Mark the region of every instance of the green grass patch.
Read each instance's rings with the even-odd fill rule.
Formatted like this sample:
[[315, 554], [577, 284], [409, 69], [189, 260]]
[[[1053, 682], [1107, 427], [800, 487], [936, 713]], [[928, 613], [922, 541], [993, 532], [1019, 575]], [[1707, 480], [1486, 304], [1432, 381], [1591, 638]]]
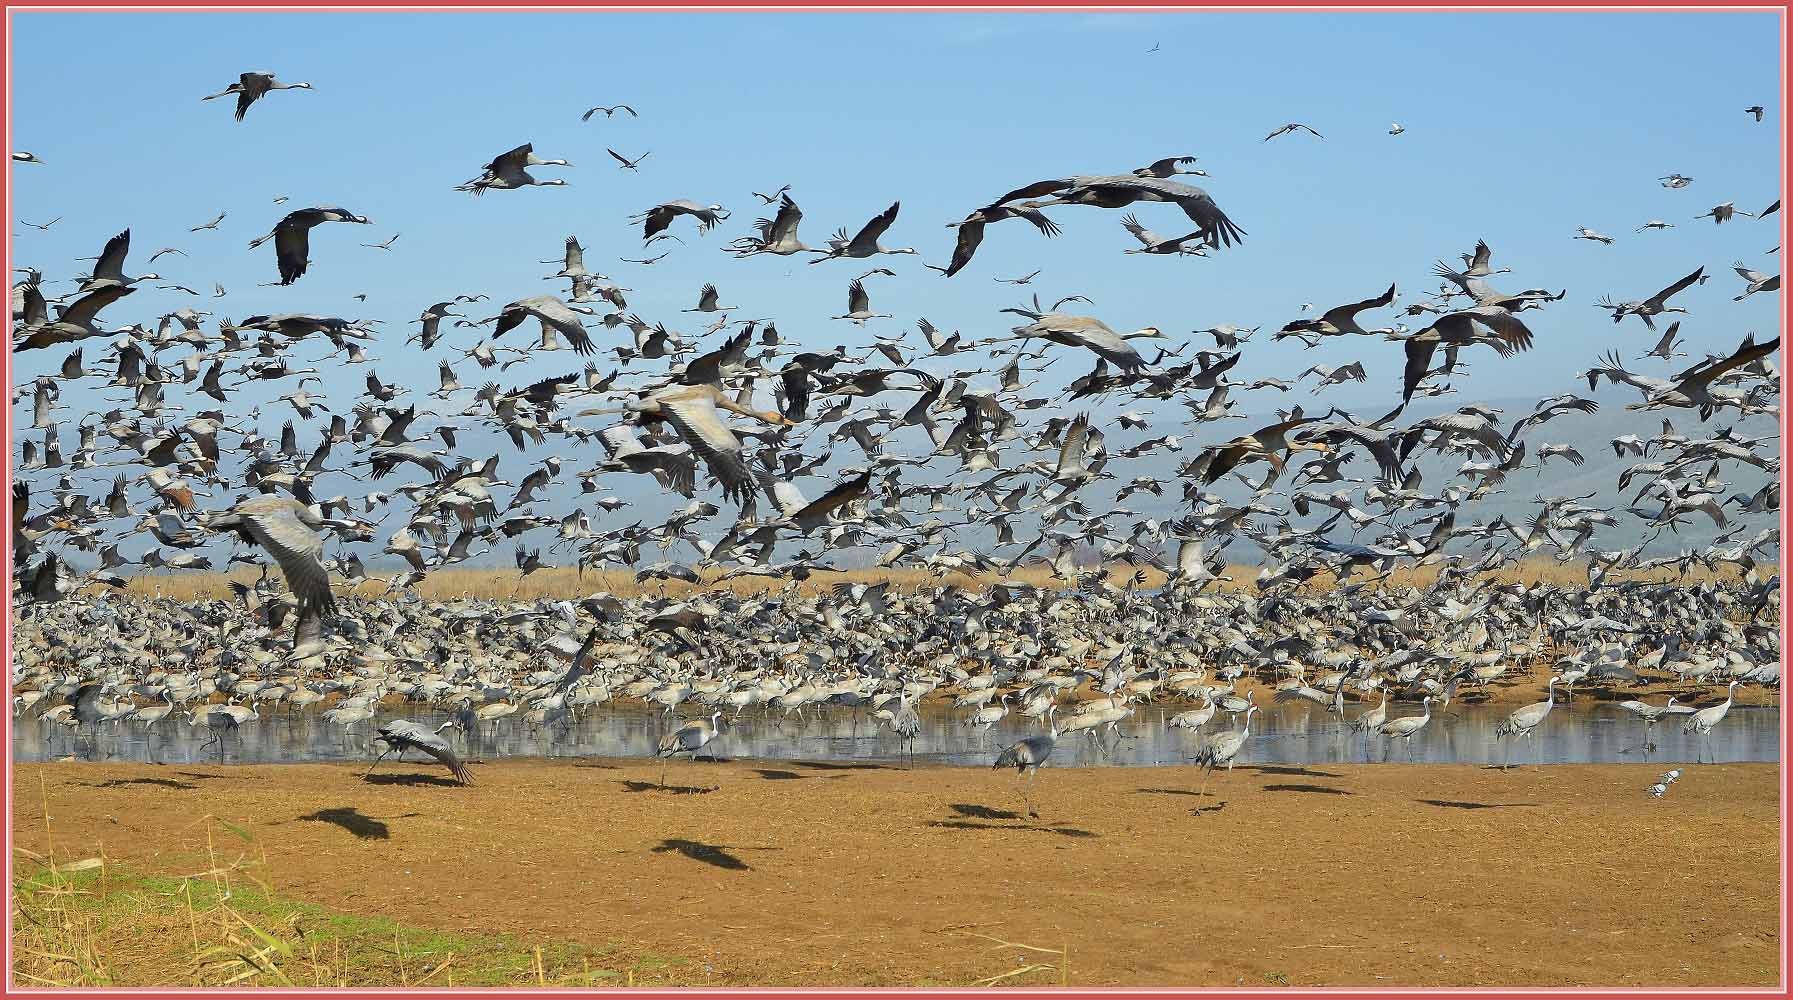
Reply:
[[677, 984], [690, 963], [677, 958], [560, 942], [530, 942], [511, 935], [461, 934], [406, 926], [389, 918], [348, 913], [280, 897], [256, 879], [252, 863], [182, 877], [134, 872], [102, 859], [58, 865], [20, 860], [14, 878], [15, 983], [39, 986], [581, 986]]

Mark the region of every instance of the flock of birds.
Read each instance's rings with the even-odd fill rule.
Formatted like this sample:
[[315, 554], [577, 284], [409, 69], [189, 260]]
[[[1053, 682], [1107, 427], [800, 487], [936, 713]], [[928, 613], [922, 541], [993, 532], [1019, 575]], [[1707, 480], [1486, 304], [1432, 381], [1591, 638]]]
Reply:
[[[921, 731], [919, 706], [932, 695], [979, 734], [1010, 722], [1043, 729], [1001, 750], [994, 762], [1033, 779], [1063, 737], [1117, 741], [1141, 704], [1195, 703], [1163, 721], [1194, 740], [1192, 758], [1206, 770], [1231, 769], [1248, 745], [1258, 691], [1235, 692], [1239, 683], [1270, 685], [1275, 704], [1320, 706], [1337, 718], [1338, 734], [1410, 745], [1455, 702], [1523, 676], [1526, 663], [1552, 664], [1546, 700], [1505, 714], [1491, 734], [1505, 742], [1531, 740], [1578, 683], [1612, 691], [1650, 684], [1695, 688], [1724, 681], [1726, 700], [1703, 709], [1635, 700], [1605, 703], [1642, 721], [1646, 750], [1653, 727], [1667, 718], [1703, 740], [1725, 719], [1739, 686], [1780, 687], [1774, 608], [1737, 585], [1614, 586], [1592, 593], [1554, 586], [1478, 585], [1475, 607], [1457, 601], [1460, 580], [1370, 607], [1341, 591], [1251, 593], [1162, 589], [1153, 593], [1092, 580], [1080, 593], [1002, 583], [983, 593], [946, 586], [899, 593], [886, 582], [825, 593], [703, 594], [681, 601], [629, 601], [605, 593], [575, 601], [394, 602], [353, 596], [342, 599], [343, 634], [330, 644], [311, 631], [290, 649], [279, 628], [297, 615], [287, 595], [265, 583], [241, 587], [239, 601], [95, 600], [28, 605], [18, 627], [15, 710], [96, 741], [107, 727], [188, 724], [222, 742], [232, 731], [316, 710], [345, 732], [370, 730], [388, 753], [423, 752], [471, 781], [465, 761], [495, 727], [526, 725], [552, 743], [584, 714], [635, 703], [665, 715], [698, 709], [703, 717], [672, 727], [655, 749], [660, 756], [713, 754], [728, 725], [750, 711], [801, 727], [824, 712], [867, 717], [912, 748]], [[1418, 702], [1416, 715], [1391, 712], [1395, 699]]]
[[[1006, 335], [881, 331], [865, 349], [804, 350], [706, 284], [688, 310], [708, 326], [694, 335], [640, 317], [572, 235], [549, 263], [566, 293], [521, 295], [479, 320], [466, 292], [427, 305], [402, 346], [357, 319], [300, 312], [217, 319], [191, 306], [123, 327], [100, 318], [159, 274], [131, 274], [127, 228], [58, 296], [34, 267], [12, 287], [15, 365], [59, 354], [13, 388], [20, 450], [13, 489], [16, 709], [73, 728], [180, 718], [222, 733], [261, 718], [263, 707], [319, 708], [344, 727], [373, 724], [386, 753], [424, 752], [470, 778], [447, 732], [518, 720], [548, 728], [613, 699], [705, 711], [657, 744], [660, 756], [703, 752], [742, 710], [868, 712], [913, 748], [922, 700], [948, 698], [982, 732], [1014, 716], [1042, 728], [996, 756], [1031, 782], [1066, 733], [1101, 739], [1148, 699], [1194, 700], [1168, 724], [1194, 733], [1199, 764], [1229, 770], [1249, 743], [1256, 683], [1335, 713], [1352, 731], [1411, 744], [1460, 690], [1509, 681], [1542, 662], [1553, 672], [1545, 701], [1510, 713], [1494, 735], [1528, 740], [1549, 718], [1559, 686], [1729, 682], [1726, 701], [1706, 709], [1618, 702], [1649, 728], [1671, 715], [1703, 737], [1722, 720], [1740, 683], [1779, 688], [1778, 441], [1739, 429], [1746, 417], [1779, 414], [1778, 338], [1754, 338], [1682, 365], [1678, 322], [1637, 358], [1621, 342], [1575, 378], [1636, 393], [1628, 409], [1693, 422], [1611, 440], [1629, 503], [1590, 505], [1594, 495], [1537, 497], [1528, 518], [1474, 516], [1522, 470], [1585, 461], [1575, 446], [1541, 437], [1600, 404], [1570, 391], [1510, 415], [1478, 403], [1403, 422], [1413, 399], [1456, 394], [1472, 354], [1514, 358], [1534, 345], [1533, 323], [1567, 291], [1499, 291], [1489, 244], [1433, 268], [1440, 287], [1397, 306], [1397, 288], [1292, 318], [1269, 336], [1314, 348], [1345, 337], [1397, 341], [1406, 359], [1383, 414], [1367, 419], [1317, 403], [1248, 419], [1241, 397], [1369, 382], [1362, 361], [1247, 381], [1235, 374], [1257, 327], [1214, 326], [1181, 340], [1154, 326], [1127, 332], [1034, 295]], [[946, 278], [966, 271], [991, 225], [1017, 219], [1052, 239], [1063, 207], [1121, 209], [1131, 253], [1193, 257], [1242, 252], [1248, 233], [1207, 191], [1175, 179], [1207, 174], [1181, 154], [1121, 173], [1045, 178], [1006, 192], [957, 220]], [[640, 584], [768, 579], [765, 593], [422, 601], [416, 587], [432, 574], [510, 543], [519, 580], [548, 566], [534, 535], [583, 570], [630, 567]], [[917, 249], [887, 245], [901, 202], [810, 247], [799, 234], [803, 214], [788, 185], [755, 196], [769, 214], [723, 247], [729, 254], [862, 262], [835, 322], [874, 323], [875, 280]], [[277, 284], [301, 288], [325, 223], [372, 225], [346, 208], [324, 205], [290, 211], [248, 249], [272, 242]], [[209, 571], [221, 539], [243, 545], [225, 564], [263, 565], [225, 601], [125, 596], [131, 573]], [[678, 198], [635, 215], [652, 262], [733, 219], [723, 205]], [[567, 183], [537, 171], [572, 166], [522, 143], [455, 189], [479, 196]], [[1642, 299], [1597, 301], [1619, 323], [1688, 313], [1675, 297], [1708, 279], [1703, 267]], [[809, 587], [871, 549], [881, 569], [922, 571], [910, 588], [846, 580], [818, 593]], [[1499, 572], [1541, 557], [1586, 568], [1586, 586], [1500, 582]], [[257, 71], [204, 100], [235, 95], [237, 121], [273, 91], [312, 89]], [[506, 370], [571, 350], [584, 369], [507, 387]], [[1245, 537], [1265, 555], [1253, 587], [1229, 587], [1227, 547]], [[387, 382], [373, 369], [372, 349], [438, 375], [438, 386]], [[63, 393], [89, 390], [108, 401], [75, 421], [78, 444], [64, 455]], [[1667, 557], [1645, 558], [1652, 541], [1705, 520], [1715, 537]], [[667, 503], [631, 504], [607, 492], [618, 477], [649, 477]], [[1150, 430], [1155, 406], [1188, 411], [1182, 428], [1111, 446], [1110, 435]], [[326, 391], [322, 373], [366, 365], [365, 389], [350, 400]], [[403, 561], [377, 598], [360, 589], [371, 553]], [[450, 713], [441, 726], [378, 716], [395, 701]], [[1136, 213], [1173, 205], [1190, 231], [1160, 236]], [[1123, 506], [1139, 493], [1180, 503], [1180, 517], [1147, 517]], [[1743, 297], [1779, 291], [1779, 278], [1739, 264]], [[513, 453], [460, 454], [457, 437], [506, 437]], [[1036, 389], [1057, 363], [1092, 365], [1059, 392]], [[1174, 477], [1121, 472], [1146, 456], [1175, 459]], [[1714, 571], [1702, 581], [1644, 582], [1644, 570]], [[1445, 483], [1427, 483], [1420, 462], [1462, 458]], [[1643, 540], [1614, 550], [1596, 540], [1622, 522]], [[1434, 570], [1423, 587], [1388, 579], [1401, 566]], [[261, 430], [276, 406], [292, 410], [276, 435]], [[959, 572], [996, 581], [978, 589], [945, 582]], [[1703, 215], [1721, 224], [1742, 213], [1726, 202]], [[533, 319], [538, 340], [500, 342]], [[1390, 715], [1389, 699], [1417, 701], [1417, 714]], [[1323, 135], [1292, 122], [1265, 136]], [[627, 171], [648, 158], [607, 151]], [[1765, 480], [1738, 492], [1733, 473]], [[1206, 732], [1223, 713], [1239, 728]]]

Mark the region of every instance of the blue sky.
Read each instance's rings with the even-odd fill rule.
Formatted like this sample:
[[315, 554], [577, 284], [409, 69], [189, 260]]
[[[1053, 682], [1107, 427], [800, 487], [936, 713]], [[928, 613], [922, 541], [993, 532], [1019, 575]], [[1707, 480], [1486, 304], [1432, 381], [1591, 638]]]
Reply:
[[[1176, 334], [1221, 322], [1282, 324], [1306, 301], [1323, 307], [1399, 285], [1405, 298], [1432, 286], [1428, 265], [1488, 238], [1511, 287], [1568, 287], [1571, 298], [1538, 317], [1539, 349], [1521, 360], [1477, 367], [1475, 387], [1495, 397], [1534, 386], [1538, 372], [1583, 367], [1616, 333], [1588, 303], [1606, 293], [1638, 299], [1703, 263], [1715, 280], [1684, 295], [1691, 343], [1716, 347], [1775, 326], [1775, 297], [1734, 304], [1733, 259], [1778, 272], [1778, 225], [1740, 218], [1720, 228], [1692, 217], [1725, 200], [1754, 212], [1778, 197], [1778, 19], [1767, 15], [665, 15], [14, 15], [13, 144], [49, 162], [14, 169], [16, 216], [64, 219], [46, 234], [13, 224], [15, 259], [65, 277], [119, 228], [133, 228], [135, 269], [159, 246], [180, 246], [153, 269], [208, 293], [214, 279], [231, 293], [199, 304], [234, 317], [268, 311], [313, 311], [406, 324], [429, 302], [476, 289], [500, 302], [549, 289], [541, 265], [574, 232], [646, 317], [674, 319], [709, 279], [748, 314], [776, 316], [785, 335], [818, 345], [910, 328], [919, 314], [946, 328], [1000, 332], [1018, 289], [992, 281], [1040, 268], [1042, 297], [1082, 292], [1115, 328], [1154, 325]], [[1125, 255], [1119, 213], [1062, 207], [1063, 238], [1047, 242], [1016, 222], [993, 227], [974, 264], [950, 281], [897, 257], [898, 278], [873, 282], [873, 305], [898, 317], [863, 330], [834, 322], [856, 261], [810, 267], [767, 257], [737, 263], [718, 249], [760, 214], [750, 192], [793, 183], [810, 244], [903, 200], [887, 243], [921, 248], [925, 262], [946, 263], [953, 234], [943, 224], [1017, 184], [1068, 173], [1119, 172], [1167, 153], [1195, 153], [1214, 177], [1201, 183], [1251, 236], [1206, 262]], [[274, 275], [270, 251], [244, 248], [292, 207], [340, 203], [376, 222], [317, 230], [311, 272], [291, 288], [253, 288]], [[732, 224], [686, 243], [653, 268], [614, 262], [641, 249], [627, 215], [679, 196], [729, 206]], [[449, 190], [498, 152], [530, 139], [540, 155], [570, 159], [569, 188], [501, 192], [479, 200]], [[1399, 376], [1394, 347], [1351, 342], [1304, 353], [1292, 342], [1249, 352], [1241, 372], [1365, 356], [1380, 400]], [[238, 125], [227, 101], [199, 102], [252, 67], [319, 88], [268, 96]], [[147, 319], [192, 299], [148, 288], [106, 318]], [[1173, 206], [1141, 205], [1139, 215], [1160, 232], [1183, 232]], [[643, 117], [579, 122], [588, 105], [632, 103]], [[603, 148], [652, 152], [638, 176], [615, 168]], [[1308, 122], [1328, 137], [1260, 138], [1290, 120]], [[1615, 235], [1613, 247], [1569, 240], [1581, 224]], [[1696, 178], [1689, 189], [1663, 190], [1655, 178], [1676, 170]], [[217, 232], [186, 232], [221, 211], [230, 213]], [[1632, 232], [1651, 217], [1676, 223], [1668, 232]], [[357, 246], [403, 233], [391, 254]], [[65, 58], [77, 39], [83, 65], [71, 73]], [[1740, 109], [1767, 104], [1761, 125]]]
[[[498, 303], [565, 287], [542, 281], [567, 234], [580, 236], [590, 265], [630, 288], [630, 309], [694, 335], [706, 324], [684, 314], [705, 281], [803, 346], [866, 345], [875, 333], [913, 333], [917, 317], [977, 336], [1007, 332], [1022, 292], [1089, 295], [1087, 311], [1120, 330], [1155, 325], [1178, 339], [1215, 323], [1268, 326], [1233, 374], [1248, 379], [1363, 358], [1371, 381], [1330, 392], [1326, 400], [1379, 415], [1399, 395], [1399, 347], [1355, 337], [1308, 351], [1267, 337], [1308, 301], [1322, 309], [1399, 285], [1404, 302], [1437, 285], [1429, 266], [1490, 241], [1504, 288], [1567, 288], [1569, 299], [1528, 316], [1537, 349], [1507, 362], [1477, 351], [1457, 402], [1586, 390], [1571, 377], [1611, 346], [1634, 360], [1655, 342], [1634, 318], [1615, 328], [1595, 298], [1640, 299], [1703, 264], [1713, 280], [1680, 296], [1690, 351], [1729, 351], [1749, 330], [1778, 334], [1778, 295], [1736, 303], [1735, 259], [1776, 274], [1781, 220], [1693, 221], [1721, 201], [1756, 212], [1780, 196], [1779, 18], [1763, 14], [612, 15], [608, 14], [13, 14], [12, 148], [35, 151], [46, 165], [14, 165], [13, 260], [66, 279], [118, 229], [133, 229], [132, 274], [149, 269], [206, 293], [200, 300], [148, 287], [104, 314], [108, 324], [145, 323], [187, 303], [233, 319], [264, 312], [311, 312], [385, 321], [375, 366], [386, 380], [433, 388], [435, 361], [401, 345], [423, 306], [468, 291], [493, 296], [468, 311], [487, 317]], [[832, 321], [863, 262], [727, 257], [720, 248], [764, 212], [750, 193], [792, 184], [810, 245], [903, 201], [886, 245], [919, 247], [922, 261], [945, 265], [953, 247], [947, 223], [1024, 182], [1076, 173], [1120, 173], [1170, 153], [1200, 155], [1205, 187], [1250, 237], [1204, 261], [1130, 255], [1118, 212], [1059, 207], [1064, 236], [1049, 242], [1018, 222], [996, 225], [965, 272], [945, 280], [910, 257], [880, 258], [899, 275], [870, 282], [873, 309], [897, 316], [862, 328]], [[311, 270], [292, 287], [256, 287], [276, 277], [271, 247], [245, 248], [292, 208], [332, 202], [373, 218], [373, 227], [325, 226], [313, 232]], [[616, 261], [644, 255], [631, 214], [676, 197], [725, 204], [734, 218], [704, 238], [682, 221], [670, 257], [650, 268]], [[525, 141], [575, 167], [539, 169], [572, 185], [470, 197], [450, 190], [499, 152]], [[229, 100], [200, 102], [252, 68], [318, 89], [270, 94], [236, 124]], [[572, 369], [571, 354], [555, 354], [498, 376], [456, 363], [465, 384], [496, 376], [509, 385]], [[1174, 206], [1136, 205], [1143, 222], [1167, 235], [1187, 230]], [[642, 117], [579, 121], [587, 106], [630, 103]], [[359, 392], [364, 370], [327, 372], [331, 394]], [[651, 154], [636, 174], [617, 169], [604, 148]], [[1287, 121], [1309, 123], [1327, 138], [1262, 136]], [[1258, 413], [1309, 396], [1254, 395], [1240, 408]], [[1061, 383], [1089, 369], [1084, 356], [1062, 359], [1048, 381]], [[1570, 239], [1579, 225], [1614, 235], [1611, 247]], [[1656, 179], [1676, 171], [1696, 178], [1688, 189], [1664, 190]], [[62, 357], [49, 350], [21, 365], [21, 378]], [[190, 253], [146, 265], [150, 252], [167, 245]], [[995, 282], [1041, 268], [1027, 290]], [[360, 247], [400, 233], [392, 253]], [[462, 328], [447, 343], [469, 348], [479, 337]], [[217, 232], [187, 231], [225, 210]], [[1653, 217], [1677, 228], [1636, 234]], [[18, 226], [60, 216], [48, 233]], [[606, 348], [624, 331], [596, 331]], [[1742, 110], [1766, 105], [1760, 125]]]

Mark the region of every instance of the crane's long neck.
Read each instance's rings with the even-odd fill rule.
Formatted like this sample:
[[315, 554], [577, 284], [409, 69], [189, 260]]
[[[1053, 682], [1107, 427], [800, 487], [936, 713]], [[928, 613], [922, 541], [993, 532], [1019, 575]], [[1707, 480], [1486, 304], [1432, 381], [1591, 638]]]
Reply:
[[715, 401], [716, 405], [731, 412], [758, 420], [762, 422], [775, 425], [783, 421], [777, 413], [756, 411], [749, 407], [724, 397], [718, 397]]

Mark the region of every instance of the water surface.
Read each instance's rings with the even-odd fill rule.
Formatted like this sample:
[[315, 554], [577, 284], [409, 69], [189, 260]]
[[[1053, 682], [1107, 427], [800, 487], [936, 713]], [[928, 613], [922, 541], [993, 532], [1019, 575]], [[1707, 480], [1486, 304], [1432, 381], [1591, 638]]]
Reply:
[[[14, 719], [13, 760], [23, 762], [68, 758], [123, 761], [261, 763], [372, 760], [373, 722], [344, 728], [311, 711], [268, 711], [205, 747], [209, 732], [173, 715], [151, 730], [135, 723], [103, 724], [95, 737], [84, 731], [77, 745], [68, 729], [26, 718]], [[1776, 761], [1780, 760], [1779, 708], [1736, 705], [1705, 743], [1681, 731], [1679, 718], [1654, 726], [1654, 748], [1645, 749], [1643, 723], [1608, 704], [1584, 701], [1571, 709], [1560, 705], [1532, 738], [1512, 742], [1514, 763], [1713, 762]], [[1318, 707], [1295, 705], [1261, 711], [1253, 718], [1250, 740], [1237, 762], [1300, 765], [1351, 762], [1499, 764], [1508, 750], [1493, 730], [1512, 708], [1461, 704], [1434, 718], [1410, 743], [1341, 731], [1337, 718]], [[513, 717], [482, 726], [476, 734], [449, 729], [443, 734], [467, 758], [587, 756], [648, 756], [662, 737], [690, 716], [630, 705], [585, 710], [572, 724], [539, 727]], [[731, 724], [727, 720], [713, 747], [722, 758], [828, 761], [889, 761], [909, 758], [909, 744], [844, 708], [828, 708], [819, 715], [811, 707], [802, 719], [750, 710]], [[1154, 766], [1186, 763], [1198, 744], [1195, 734], [1166, 728], [1162, 722], [1187, 705], [1146, 705], [1100, 739], [1070, 733], [1059, 740], [1050, 766]], [[924, 708], [912, 755], [917, 762], [986, 767], [1011, 742], [1043, 731], [1013, 713], [986, 735], [972, 729], [958, 710]], [[400, 708], [380, 716], [410, 718], [433, 727], [449, 717], [441, 712]], [[1202, 734], [1234, 730], [1240, 725], [1221, 713]], [[1392, 704], [1390, 717], [1420, 714], [1419, 705]], [[1349, 706], [1347, 720], [1364, 709]]]

